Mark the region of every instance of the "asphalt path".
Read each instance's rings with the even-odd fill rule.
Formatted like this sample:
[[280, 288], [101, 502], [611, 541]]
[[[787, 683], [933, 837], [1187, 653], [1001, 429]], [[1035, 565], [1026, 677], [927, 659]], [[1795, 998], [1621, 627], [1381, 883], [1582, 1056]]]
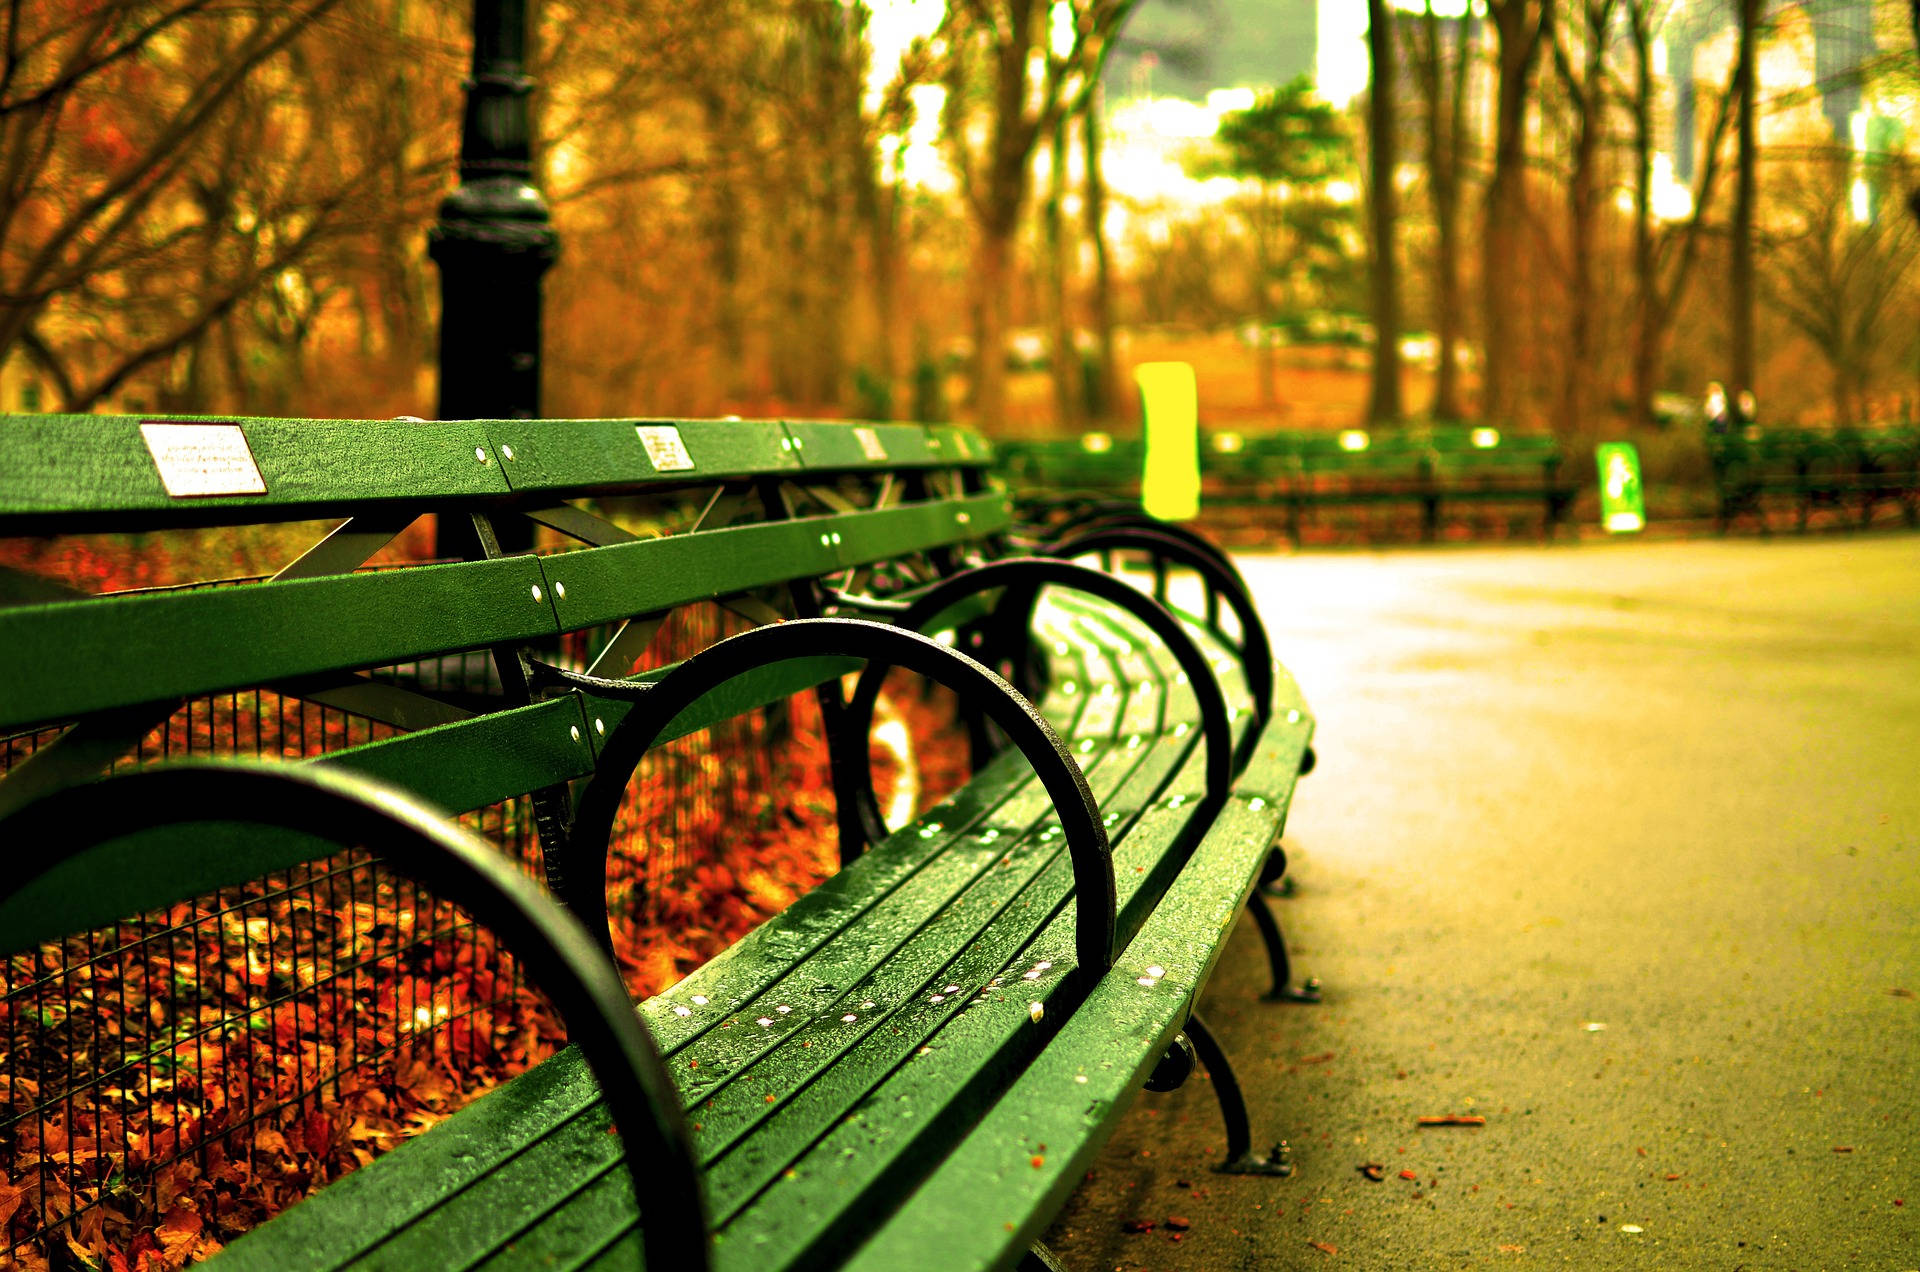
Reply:
[[[1281, 657], [1315, 707], [1319, 765], [1298, 790], [1286, 839], [1299, 892], [1275, 903], [1300, 969], [1326, 982], [1319, 1007], [1262, 1002], [1264, 957], [1244, 917], [1204, 1000], [1204, 1012], [1230, 1051], [1262, 1136], [1290, 1140], [1298, 1169], [1290, 1180], [1218, 1176], [1219, 1124], [1207, 1082], [1140, 1099], [1046, 1240], [1069, 1269], [1506, 1268], [1920, 1269], [1920, 578], [1920, 537], [1647, 543], [1242, 557]], [[1480, 1115], [1485, 1127], [1417, 1128], [1422, 1115]]]

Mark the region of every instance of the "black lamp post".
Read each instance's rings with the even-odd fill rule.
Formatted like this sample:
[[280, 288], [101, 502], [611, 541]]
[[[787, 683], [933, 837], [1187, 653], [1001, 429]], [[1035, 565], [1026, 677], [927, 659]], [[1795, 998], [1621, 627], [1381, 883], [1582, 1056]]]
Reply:
[[[545, 198], [533, 182], [528, 101], [533, 81], [523, 72], [527, 40], [525, 0], [475, 0], [473, 62], [466, 93], [458, 187], [441, 203], [437, 225], [429, 233], [429, 254], [440, 268], [442, 301], [438, 416], [443, 419], [534, 418], [540, 415], [541, 279], [558, 252]], [[440, 556], [476, 556], [479, 546], [468, 525], [442, 523], [435, 548]], [[501, 525], [503, 550], [524, 551], [532, 545], [530, 525]]]

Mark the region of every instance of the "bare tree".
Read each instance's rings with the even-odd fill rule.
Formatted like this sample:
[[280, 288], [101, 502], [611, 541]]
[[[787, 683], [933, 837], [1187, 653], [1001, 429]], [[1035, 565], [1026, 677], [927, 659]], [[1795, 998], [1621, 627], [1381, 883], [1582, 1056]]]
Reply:
[[[44, 366], [68, 409], [86, 409], [143, 371], [191, 347], [337, 227], [374, 169], [370, 163], [342, 173], [324, 189], [311, 186], [296, 167], [302, 147], [323, 145], [324, 129], [299, 126], [297, 101], [277, 121], [284, 129], [250, 129], [235, 111], [279, 108], [301, 92], [298, 73], [286, 74], [288, 51], [341, 0], [302, 0], [278, 5], [234, 6], [191, 0], [162, 4], [109, 0], [88, 6], [8, 5], [0, 35], [0, 356], [20, 347]], [[164, 265], [191, 262], [195, 282], [186, 288], [160, 282]], [[257, 148], [271, 134], [289, 162]], [[269, 163], [246, 201], [238, 190]], [[64, 307], [69, 319], [48, 326], [49, 314]], [[270, 85], [262, 76], [270, 65], [283, 68]], [[117, 310], [109, 332], [98, 323]]]
[[1409, 60], [1422, 105], [1428, 189], [1438, 241], [1433, 265], [1435, 322], [1439, 358], [1432, 414], [1441, 420], [1464, 417], [1459, 370], [1461, 343], [1463, 339], [1460, 212], [1462, 177], [1460, 155], [1466, 141], [1465, 88], [1471, 61], [1472, 14], [1466, 7], [1452, 22], [1451, 56], [1446, 48], [1449, 40], [1431, 0], [1426, 0], [1419, 23], [1405, 23]]
[[1090, 315], [1094, 345], [1095, 370], [1092, 409], [1099, 416], [1111, 416], [1120, 397], [1114, 335], [1114, 314], [1111, 255], [1106, 233], [1106, 186], [1101, 155], [1103, 133], [1102, 114], [1104, 106], [1100, 77], [1097, 73], [1090, 79], [1086, 103], [1081, 115], [1084, 168], [1083, 198], [1085, 231], [1093, 250], [1094, 274], [1090, 298]]
[[1526, 196], [1525, 181], [1526, 153], [1525, 118], [1533, 71], [1543, 40], [1551, 29], [1552, 0], [1486, 0], [1497, 37], [1497, 90], [1493, 163], [1485, 198], [1482, 245], [1483, 371], [1481, 414], [1490, 419], [1507, 419], [1517, 408], [1517, 382], [1512, 355], [1515, 340], [1516, 302], [1512, 281], [1521, 249]]
[[1851, 155], [1838, 151], [1789, 168], [1778, 203], [1788, 214], [1792, 229], [1769, 237], [1760, 285], [1770, 306], [1789, 320], [1818, 349], [1830, 368], [1835, 421], [1846, 425], [1862, 418], [1864, 400], [1889, 349], [1900, 345], [1887, 339], [1893, 307], [1908, 291], [1920, 245], [1920, 229], [1907, 217], [1885, 216], [1855, 222], [1850, 209]]
[[1643, 420], [1649, 416], [1671, 322], [1680, 307], [1700, 253], [1708, 212], [1716, 197], [1724, 167], [1722, 157], [1740, 74], [1737, 62], [1726, 87], [1719, 92], [1690, 195], [1690, 212], [1680, 223], [1656, 225], [1653, 206], [1654, 94], [1652, 71], [1652, 40], [1667, 0], [1626, 0], [1634, 69], [1634, 84], [1626, 95], [1631, 110], [1636, 171], [1634, 217], [1635, 324], [1632, 363], [1633, 409]]
[[1396, 249], [1396, 195], [1395, 182], [1397, 135], [1395, 44], [1389, 7], [1385, 0], [1369, 0], [1368, 46], [1371, 72], [1368, 112], [1370, 165], [1371, 275], [1370, 287], [1375, 335], [1371, 374], [1368, 420], [1378, 422], [1398, 422], [1402, 416], [1399, 344], [1400, 304]]
[[1568, 254], [1567, 331], [1558, 423], [1562, 435], [1570, 435], [1583, 423], [1593, 397], [1595, 287], [1593, 273], [1600, 190], [1599, 161], [1607, 135], [1608, 94], [1605, 73], [1616, 0], [1577, 0], [1580, 23], [1570, 34], [1581, 42], [1576, 56], [1566, 27], [1556, 28], [1551, 36], [1554, 65], [1572, 111], [1573, 141], [1567, 192]]
[[[1076, 0], [1058, 7], [1043, 0], [952, 0], [935, 38], [946, 48], [945, 138], [976, 233], [973, 276], [976, 410], [981, 423], [997, 427], [1004, 415], [1006, 384], [1005, 348], [1016, 239], [1028, 193], [1034, 149], [1067, 106], [1071, 89], [1096, 65], [1100, 50], [1122, 27], [1136, 0]], [[1064, 40], [1056, 41], [1051, 25], [1060, 13], [1072, 24]], [[975, 113], [985, 115], [976, 142]]]
[[1758, 74], [1756, 42], [1761, 17], [1759, 0], [1739, 0], [1739, 48], [1737, 62], [1739, 84], [1737, 184], [1732, 226], [1732, 338], [1730, 386], [1737, 392], [1754, 388], [1755, 360], [1754, 323], [1755, 319], [1754, 216], [1757, 197], [1757, 164], [1756, 105]]

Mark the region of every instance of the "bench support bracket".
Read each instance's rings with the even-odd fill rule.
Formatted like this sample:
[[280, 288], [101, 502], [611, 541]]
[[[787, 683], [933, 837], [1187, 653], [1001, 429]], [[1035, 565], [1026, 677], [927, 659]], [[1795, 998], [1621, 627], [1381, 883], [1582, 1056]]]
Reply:
[[1214, 1168], [1218, 1173], [1275, 1177], [1290, 1177], [1294, 1169], [1289, 1146], [1283, 1139], [1264, 1154], [1255, 1153], [1247, 1110], [1237, 1079], [1223, 1049], [1200, 1016], [1195, 1013], [1189, 1016], [1185, 1031], [1210, 1079], [1221, 1109], [1227, 1137], [1226, 1160]]
[[1277, 846], [1271, 850], [1260, 880], [1260, 885], [1247, 898], [1247, 907], [1258, 928], [1267, 952], [1273, 984], [1264, 997], [1270, 1001], [1316, 1004], [1321, 1001], [1321, 984], [1318, 978], [1311, 977], [1297, 987], [1293, 984], [1290, 960], [1283, 934], [1266, 898], [1274, 894], [1276, 881], [1285, 878], [1286, 860], [1284, 852]]

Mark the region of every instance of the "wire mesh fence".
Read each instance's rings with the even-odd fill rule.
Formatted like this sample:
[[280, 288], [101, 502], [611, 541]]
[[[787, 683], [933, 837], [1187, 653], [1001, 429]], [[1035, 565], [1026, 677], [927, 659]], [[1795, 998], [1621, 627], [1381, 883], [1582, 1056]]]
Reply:
[[[0, 1266], [99, 1267], [105, 1257], [209, 1250], [549, 1053], [561, 1035], [488, 932], [356, 852], [345, 852], [248, 884], [9, 957], [0, 968]], [[656, 749], [630, 784], [609, 860], [610, 909], [622, 962], [636, 991], [658, 988], [830, 869], [832, 811], [818, 715], [805, 695]], [[304, 760], [396, 736], [400, 730], [349, 711], [264, 688], [185, 701], [130, 748], [115, 769], [209, 755]], [[481, 651], [369, 671], [370, 676], [468, 702], [500, 695], [492, 656]], [[669, 614], [649, 647], [648, 664], [672, 663], [749, 623], [710, 604]], [[532, 801], [524, 796], [461, 817], [531, 872], [539, 869]], [[0, 738], [0, 777], [57, 740], [60, 728]], [[556, 659], [584, 668], [610, 632], [572, 633]], [[753, 859], [773, 839], [783, 840], [784, 862]]]

